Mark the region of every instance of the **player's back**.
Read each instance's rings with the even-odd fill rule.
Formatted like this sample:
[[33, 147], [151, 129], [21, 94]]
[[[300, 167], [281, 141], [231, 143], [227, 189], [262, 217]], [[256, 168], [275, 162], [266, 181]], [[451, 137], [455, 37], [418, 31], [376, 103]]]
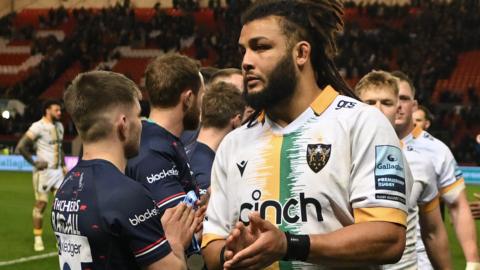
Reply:
[[198, 184], [201, 190], [206, 190], [210, 185], [211, 168], [212, 168], [215, 157], [215, 152], [209, 147], [207, 145], [200, 142], [196, 142], [193, 144], [191, 144], [190, 155], [190, 162], [191, 168], [194, 174], [194, 177]]
[[[113, 164], [104, 160], [81, 160], [77, 166], [68, 174], [56, 195], [52, 210], [52, 224], [59, 246], [60, 266], [63, 270], [68, 265], [69, 269], [140, 269], [139, 264], [143, 263], [147, 264], [151, 263], [152, 257], [166, 255], [169, 251], [168, 243], [162, 236], [161, 227], [155, 206], [152, 199], [141, 185], [123, 175]], [[156, 250], [150, 248], [155, 246]]]

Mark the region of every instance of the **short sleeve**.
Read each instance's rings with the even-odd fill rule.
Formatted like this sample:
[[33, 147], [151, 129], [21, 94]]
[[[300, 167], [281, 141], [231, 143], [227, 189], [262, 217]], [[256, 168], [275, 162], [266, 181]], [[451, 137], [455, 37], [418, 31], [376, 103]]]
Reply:
[[442, 143], [441, 143], [443, 147], [439, 148], [444, 153], [437, 155], [443, 159], [436, 163], [436, 170], [439, 178], [437, 183], [441, 198], [448, 203], [453, 203], [461, 192], [465, 189], [465, 186], [462, 172], [460, 170], [455, 160], [453, 155], [448, 147]]
[[150, 151], [149, 154], [140, 161], [136, 163], [135, 168], [129, 168], [127, 175], [142, 183], [151, 193], [159, 208], [162, 210], [173, 207], [183, 200], [185, 195], [185, 191], [179, 179], [179, 170], [173, 160], [171, 160], [159, 153], [154, 151]]
[[39, 122], [34, 122], [27, 131], [27, 136], [29, 136], [32, 140], [36, 140], [40, 137], [41, 133], [41, 127]]
[[365, 107], [354, 118], [350, 119], [352, 164], [350, 184], [350, 200], [354, 213], [355, 223], [374, 221], [383, 221], [396, 223], [406, 226], [407, 203], [413, 183], [410, 171], [399, 145], [399, 141], [391, 125], [382, 113], [375, 108]]
[[226, 139], [220, 144], [213, 164], [211, 178], [211, 194], [203, 226], [202, 249], [215, 240], [226, 239], [229, 233], [229, 229], [226, 227], [229, 222], [228, 204], [227, 195], [227, 173], [226, 175], [227, 168], [225, 167], [226, 161], [225, 151]]
[[128, 245], [136, 260], [141, 266], [147, 266], [161, 259], [170, 253], [171, 249], [168, 242], [165, 237], [160, 220], [159, 210], [155, 205], [153, 199], [145, 189], [136, 183], [132, 183], [128, 188], [124, 188], [119, 192], [114, 192], [105, 203], [112, 206], [114, 210], [104, 213], [104, 218], [108, 226], [113, 233], [128, 243]]

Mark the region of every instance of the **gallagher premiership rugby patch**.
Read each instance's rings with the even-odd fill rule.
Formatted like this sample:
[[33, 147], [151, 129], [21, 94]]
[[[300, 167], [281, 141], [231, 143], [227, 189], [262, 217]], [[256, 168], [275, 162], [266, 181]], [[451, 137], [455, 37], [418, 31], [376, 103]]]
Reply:
[[385, 190], [396, 191], [405, 194], [405, 174], [403, 166], [403, 162], [402, 153], [400, 149], [394, 146], [388, 145], [380, 145], [376, 146], [375, 161], [375, 184], [376, 190]]

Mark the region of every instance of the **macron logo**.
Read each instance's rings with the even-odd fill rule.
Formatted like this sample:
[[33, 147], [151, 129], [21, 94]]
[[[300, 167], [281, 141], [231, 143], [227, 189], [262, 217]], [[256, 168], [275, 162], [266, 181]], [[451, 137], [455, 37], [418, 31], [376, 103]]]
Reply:
[[166, 171], [164, 169], [160, 172], [157, 174], [151, 174], [151, 176], [147, 176], [146, 178], [148, 183], [151, 184], [157, 181], [164, 179], [165, 177], [172, 176], [177, 176], [180, 174], [174, 165], [172, 168]]
[[129, 218], [131, 225], [136, 226], [141, 223], [149, 219], [158, 215], [158, 211], [155, 207], [154, 209], [146, 209], [148, 210], [144, 213], [139, 215], [134, 215], [134, 217], [133, 218]]
[[240, 172], [241, 176], [243, 176], [244, 171], [247, 165], [248, 161], [241, 161], [241, 162], [236, 164]]

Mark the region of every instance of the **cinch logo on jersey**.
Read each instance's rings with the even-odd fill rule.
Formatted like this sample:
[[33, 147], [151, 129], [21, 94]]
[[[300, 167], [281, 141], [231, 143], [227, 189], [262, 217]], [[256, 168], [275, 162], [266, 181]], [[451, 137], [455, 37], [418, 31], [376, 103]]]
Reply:
[[153, 183], [160, 180], [164, 179], [165, 177], [172, 176], [177, 176], [179, 175], [179, 171], [177, 170], [175, 164], [172, 168], [166, 171], [163, 169], [160, 173], [156, 174], [151, 174], [151, 176], [146, 178], [148, 183], [152, 184]]
[[155, 217], [159, 214], [157, 208], [152, 208], [154, 209], [146, 209], [148, 210], [144, 213], [139, 215], [135, 215], [133, 218], [129, 218], [130, 223], [134, 226], [136, 226], [141, 223], [153, 217]]
[[405, 194], [405, 177], [404, 173], [402, 153], [400, 149], [394, 146], [386, 145], [376, 146], [375, 181], [375, 185], [377, 190], [387, 190], [396, 191]]
[[[282, 205], [279, 201], [273, 200], [259, 201], [261, 197], [261, 191], [255, 189], [252, 193], [253, 204], [248, 202], [241, 204], [240, 211], [239, 220], [244, 223], [248, 223], [248, 215], [251, 211], [255, 211], [259, 212], [262, 218], [266, 218], [266, 213], [269, 207], [270, 208], [275, 210], [275, 221], [278, 226], [282, 223], [282, 219], [288, 223], [296, 223], [301, 219], [302, 222], [308, 222], [307, 206], [314, 207], [317, 219], [319, 222], [323, 221], [322, 208], [319, 201], [314, 198], [305, 197], [303, 192], [299, 193], [298, 201], [296, 198], [291, 198]], [[300, 217], [298, 214], [300, 211]]]

